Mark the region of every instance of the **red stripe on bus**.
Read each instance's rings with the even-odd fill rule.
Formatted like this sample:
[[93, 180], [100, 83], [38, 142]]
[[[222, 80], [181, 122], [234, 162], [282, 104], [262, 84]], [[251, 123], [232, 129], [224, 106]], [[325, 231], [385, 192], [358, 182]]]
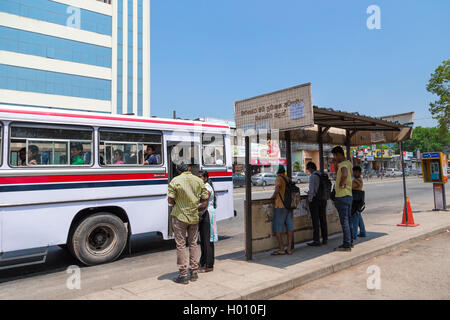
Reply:
[[10, 177], [4, 177], [0, 178], [0, 184], [6, 185], [9, 184], [23, 184], [46, 183], [76, 182], [84, 182], [107, 181], [137, 180], [156, 179], [160, 178], [163, 179], [167, 179], [168, 175], [166, 174], [107, 174], [103, 175], [74, 175], [52, 176], [32, 176]]
[[80, 118], [102, 120], [107, 120], [122, 121], [133, 122], [148, 123], [159, 124], [178, 125], [195, 126], [230, 129], [229, 126], [208, 124], [197, 123], [181, 122], [170, 121], [164, 120], [142, 119], [134, 119], [122, 117], [107, 116], [91, 115], [81, 115], [65, 113], [59, 113], [43, 111], [16, 110], [7, 109], [0, 109], [0, 112], [8, 113], [23, 114], [35, 115], [48, 116], [56, 116], [63, 117]]
[[212, 177], [230, 177], [232, 176], [232, 172], [209, 172], [209, 176]]

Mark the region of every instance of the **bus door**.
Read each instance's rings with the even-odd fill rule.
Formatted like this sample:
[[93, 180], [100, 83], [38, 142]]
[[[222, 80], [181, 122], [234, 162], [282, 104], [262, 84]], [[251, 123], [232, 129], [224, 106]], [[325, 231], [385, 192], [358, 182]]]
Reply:
[[[199, 165], [199, 143], [194, 141], [167, 141], [167, 156], [168, 164], [167, 162], [169, 184], [172, 179], [178, 175], [176, 168], [176, 166], [182, 162], [186, 164], [190, 164], [192, 168], [191, 172], [196, 175], [198, 174], [200, 166]], [[168, 212], [168, 227], [169, 225], [168, 236], [173, 237], [172, 220], [170, 216], [172, 209], [169, 205]]]

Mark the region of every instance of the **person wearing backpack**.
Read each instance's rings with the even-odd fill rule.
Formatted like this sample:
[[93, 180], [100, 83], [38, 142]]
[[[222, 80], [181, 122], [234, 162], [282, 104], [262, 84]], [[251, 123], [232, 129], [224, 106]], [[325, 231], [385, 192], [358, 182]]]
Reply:
[[[327, 199], [326, 193], [328, 188], [327, 183], [324, 179], [328, 179], [328, 176], [317, 170], [317, 166], [312, 162], [307, 162], [306, 170], [310, 173], [308, 199], [313, 227], [313, 241], [306, 244], [310, 246], [321, 246], [321, 244], [326, 245], [328, 240], [327, 223], [326, 215]], [[320, 241], [320, 231], [322, 236], [322, 244]]]
[[[276, 237], [279, 245], [279, 250], [272, 252], [272, 255], [277, 255], [292, 254], [292, 246], [294, 225], [293, 220], [293, 211], [286, 208], [285, 200], [288, 200], [286, 194], [287, 189], [290, 182], [288, 178], [285, 174], [285, 169], [283, 165], [279, 165], [277, 172], [277, 176], [275, 184], [275, 190], [271, 198], [271, 199], [275, 201], [274, 206], [274, 211], [272, 225], [272, 230]], [[286, 227], [288, 238], [288, 245], [286, 251], [284, 248], [283, 242], [281, 234], [283, 231], [283, 226], [287, 226]]]

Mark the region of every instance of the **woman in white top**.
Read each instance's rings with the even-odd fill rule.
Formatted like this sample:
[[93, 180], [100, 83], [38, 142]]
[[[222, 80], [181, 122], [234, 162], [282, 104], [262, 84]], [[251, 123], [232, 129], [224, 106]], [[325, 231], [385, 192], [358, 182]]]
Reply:
[[201, 248], [201, 256], [199, 265], [200, 267], [198, 271], [200, 273], [209, 272], [213, 271], [214, 263], [214, 242], [218, 242], [218, 234], [217, 229], [215, 207], [216, 209], [216, 199], [213, 184], [209, 177], [208, 171], [200, 171], [198, 175], [205, 183], [205, 186], [209, 193], [209, 199], [207, 208], [202, 212], [200, 212], [200, 217], [199, 228]]

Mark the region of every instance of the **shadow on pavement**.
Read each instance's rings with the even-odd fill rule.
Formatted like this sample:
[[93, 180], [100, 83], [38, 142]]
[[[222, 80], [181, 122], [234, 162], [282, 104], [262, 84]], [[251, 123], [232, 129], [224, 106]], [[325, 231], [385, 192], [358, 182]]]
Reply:
[[48, 248], [49, 249], [45, 263], [28, 266], [19, 267], [10, 269], [2, 270], [0, 273], [0, 283], [3, 283], [19, 279], [32, 277], [34, 276], [50, 274], [65, 271], [69, 266], [74, 265], [78, 265], [79, 263], [68, 251], [57, 246], [53, 246]]
[[[304, 262], [322, 256], [333, 253], [335, 248], [342, 244], [342, 235], [338, 233], [337, 237], [330, 238], [327, 245], [323, 245], [319, 247], [310, 247], [303, 243], [296, 244], [295, 248], [292, 255], [288, 255], [270, 256], [273, 250], [254, 254], [253, 260], [248, 263], [255, 263], [280, 268], [284, 268]], [[354, 244], [355, 248], [360, 244], [388, 235], [387, 233], [367, 232], [367, 236], [363, 238], [359, 237], [355, 240]], [[245, 254], [243, 250], [215, 257], [218, 260], [228, 260], [245, 261]], [[340, 254], [346, 254], [346, 252], [336, 252]]]
[[178, 276], [178, 272], [173, 272], [169, 273], [162, 275], [157, 278], [157, 280], [161, 281], [166, 280], [172, 280]]

